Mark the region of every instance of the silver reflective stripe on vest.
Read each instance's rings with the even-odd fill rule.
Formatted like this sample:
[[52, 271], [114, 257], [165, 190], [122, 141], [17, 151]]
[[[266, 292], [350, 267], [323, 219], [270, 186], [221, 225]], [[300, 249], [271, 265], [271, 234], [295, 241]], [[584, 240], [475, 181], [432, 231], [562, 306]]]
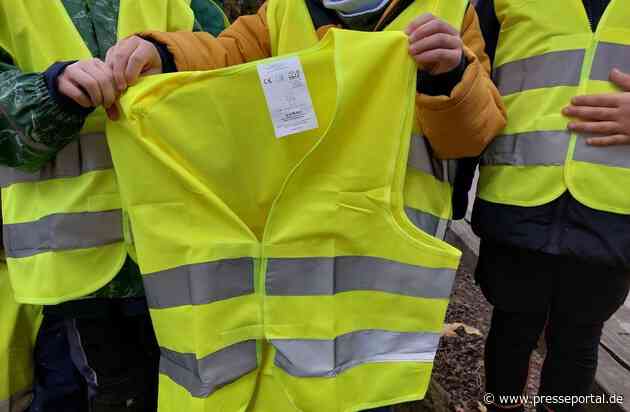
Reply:
[[206, 398], [220, 388], [255, 370], [257, 366], [256, 342], [252, 340], [239, 343], [220, 350], [201, 359], [190, 353], [180, 353], [161, 347], [160, 372], [188, 391], [193, 397]]
[[404, 333], [375, 330], [368, 330], [355, 332], [340, 336], [333, 340], [271, 340], [276, 350], [275, 364], [289, 374], [298, 377], [334, 377], [350, 368], [369, 363], [400, 362], [432, 362], [439, 346], [440, 334], [434, 333]]
[[406, 207], [405, 212], [412, 223], [421, 230], [430, 235], [440, 239], [444, 239], [449, 226], [450, 221], [446, 219], [441, 219], [431, 214], [414, 208]]
[[411, 138], [409, 155], [408, 160], [408, 167], [436, 177], [439, 181], [450, 181], [449, 177], [453, 166], [448, 164], [448, 162], [439, 160], [432, 155], [432, 151], [426, 138], [421, 135], [414, 134]]
[[123, 241], [122, 222], [122, 214], [120, 210], [113, 211], [58, 214], [50, 215], [33, 222], [3, 225], [3, 233], [6, 256], [13, 258], [22, 258], [47, 252], [80, 249], [102, 246]]
[[31, 404], [33, 397], [32, 389], [28, 389], [17, 392], [8, 399], [0, 399], [0, 412], [23, 412], [27, 410]]
[[153, 309], [161, 309], [189, 305], [201, 305], [254, 293], [254, 266], [252, 258], [242, 258], [238, 259], [229, 259], [208, 263], [183, 266], [168, 270], [155, 273], [144, 277], [144, 287], [149, 307]]
[[575, 150], [573, 160], [615, 167], [626, 168], [630, 168], [630, 146], [626, 145], [618, 145], [602, 147], [589, 146], [586, 142], [586, 138], [594, 136], [577, 136]]
[[600, 42], [598, 46], [592, 68], [590, 79], [593, 80], [608, 81], [612, 69], [616, 68], [626, 73], [630, 73], [630, 46], [614, 43]]
[[343, 256], [341, 257], [316, 257], [289, 259], [269, 259], [267, 268], [266, 285], [267, 294], [275, 296], [303, 296], [326, 295], [355, 291], [374, 291], [426, 298], [444, 299], [449, 298], [456, 271], [449, 269], [438, 269], [415, 266], [380, 258], [360, 256]]
[[580, 82], [581, 69], [585, 55], [585, 50], [569, 50], [552, 52], [546, 54], [523, 59], [507, 63], [496, 68], [493, 73], [494, 80], [502, 96], [533, 89], [562, 86], [577, 86]]
[[31, 173], [24, 172], [16, 169], [0, 166], [0, 187], [4, 188], [16, 183], [20, 183], [42, 181], [61, 178], [73, 178], [92, 171], [112, 169], [113, 165], [111, 155], [108, 147], [106, 138], [103, 133], [81, 135], [79, 139], [69, 144], [57, 154], [56, 158], [50, 162], [39, 172]]
[[517, 134], [500, 136], [495, 139], [482, 156], [482, 164], [487, 166], [494, 165], [507, 165], [524, 166], [547, 165], [562, 165], [565, 161], [571, 134], [566, 131], [543, 131], [539, 132], [529, 132]]

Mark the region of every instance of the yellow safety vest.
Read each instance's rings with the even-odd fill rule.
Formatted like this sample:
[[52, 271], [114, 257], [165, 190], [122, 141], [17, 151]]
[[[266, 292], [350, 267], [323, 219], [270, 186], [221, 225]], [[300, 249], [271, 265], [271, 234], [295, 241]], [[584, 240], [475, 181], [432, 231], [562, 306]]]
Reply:
[[585, 141], [586, 136], [570, 133], [566, 127], [569, 120], [560, 113], [575, 95], [618, 92], [617, 88], [608, 80], [610, 71], [615, 67], [630, 73], [630, 4], [625, 0], [611, 0], [594, 34], [581, 0], [550, 1], [538, 0], [495, 0], [496, 15], [502, 25], [494, 65], [494, 78], [507, 106], [508, 126], [487, 150], [482, 159], [479, 196], [486, 201], [504, 204], [531, 207], [551, 202], [568, 190], [579, 202], [593, 209], [630, 215], [630, 198], [624, 189], [630, 185], [630, 146], [596, 147], [588, 146]]
[[[17, 300], [24, 303], [54, 304], [81, 297], [93, 292], [111, 281], [122, 267], [127, 255], [123, 232], [123, 221], [117, 184], [104, 134], [105, 114], [100, 108], [88, 118], [79, 138], [59, 152], [56, 159], [39, 172], [31, 174], [5, 167], [0, 168], [0, 184], [2, 188], [2, 213], [4, 221], [4, 240], [11, 280]], [[3, 0], [0, 4], [0, 47], [9, 52], [17, 66], [24, 72], [41, 72], [57, 61], [89, 59], [91, 54], [66, 11], [61, 0]], [[121, 38], [148, 29], [166, 31], [191, 30], [195, 21], [189, 0], [159, 0], [141, 1], [121, 0], [117, 35]]]
[[41, 306], [23, 305], [15, 302], [10, 283], [6, 264], [3, 257], [0, 261], [0, 412], [20, 412], [27, 409], [32, 399], [32, 387], [34, 367], [33, 360], [34, 345], [41, 321]]
[[[415, 227], [404, 213], [404, 184], [415, 105], [416, 66], [408, 54], [408, 38], [399, 32], [365, 33], [333, 29], [318, 45], [287, 57], [300, 59], [312, 101], [319, 128], [279, 139], [275, 137], [261, 82], [279, 78], [259, 79], [261, 64], [285, 65], [287, 56], [204, 73], [185, 73], [149, 78], [127, 92], [121, 102], [124, 121], [108, 123], [108, 138], [121, 187], [122, 202], [128, 210], [150, 310], [162, 352], [159, 399], [160, 411], [308, 411], [319, 412], [352, 411], [423, 398], [428, 384], [460, 252]], [[278, 74], [281, 80], [295, 73]]]
[[[452, 214], [452, 186], [455, 176], [456, 161], [442, 161], [434, 156], [429, 143], [422, 133], [422, 125], [416, 121], [410, 147], [409, 162], [405, 184], [405, 202], [407, 215], [416, 225], [426, 232], [443, 240]], [[309, 12], [304, 0], [270, 0], [268, 4], [267, 18], [273, 56], [296, 52], [312, 46], [318, 42], [318, 37]], [[425, 13], [429, 12], [443, 19], [456, 28], [461, 28], [469, 2], [468, 0], [415, 0], [390, 24], [384, 29], [403, 31], [413, 19]]]

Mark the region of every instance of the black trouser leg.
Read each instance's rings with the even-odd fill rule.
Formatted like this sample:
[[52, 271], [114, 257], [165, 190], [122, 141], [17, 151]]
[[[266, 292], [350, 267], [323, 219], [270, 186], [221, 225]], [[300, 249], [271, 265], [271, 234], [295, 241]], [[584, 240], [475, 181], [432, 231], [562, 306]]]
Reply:
[[[499, 396], [518, 396], [522, 395], [527, 384], [531, 354], [536, 347], [540, 335], [545, 325], [547, 313], [520, 313], [508, 312], [495, 308], [493, 313], [491, 326], [485, 348], [486, 388], [486, 393], [494, 395], [496, 405], [488, 407], [491, 411], [498, 410], [502, 406], [514, 406], [499, 401]], [[522, 407], [510, 410], [523, 410]]]

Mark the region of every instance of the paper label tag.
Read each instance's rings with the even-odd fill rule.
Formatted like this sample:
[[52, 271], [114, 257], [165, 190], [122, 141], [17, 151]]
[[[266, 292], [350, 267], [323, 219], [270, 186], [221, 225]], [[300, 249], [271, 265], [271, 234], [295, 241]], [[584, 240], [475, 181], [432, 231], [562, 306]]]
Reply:
[[274, 127], [277, 138], [299, 133], [318, 128], [317, 117], [313, 107], [312, 101], [302, 66], [298, 57], [291, 57], [286, 59], [257, 65], [258, 72]]

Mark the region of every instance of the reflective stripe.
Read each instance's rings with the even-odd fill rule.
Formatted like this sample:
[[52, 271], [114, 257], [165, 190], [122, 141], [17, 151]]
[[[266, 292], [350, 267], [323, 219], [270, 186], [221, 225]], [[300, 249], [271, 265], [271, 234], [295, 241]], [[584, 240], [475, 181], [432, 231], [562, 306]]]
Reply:
[[440, 334], [434, 333], [404, 333], [374, 330], [354, 332], [340, 336], [333, 340], [271, 340], [276, 350], [275, 364], [289, 374], [298, 377], [334, 377], [350, 368], [369, 363], [396, 362], [432, 362], [439, 346]]
[[218, 351], [198, 360], [194, 354], [176, 352], [161, 347], [160, 372], [184, 388], [194, 397], [205, 398], [222, 387], [257, 369], [256, 341], [250, 340], [233, 345]]
[[630, 73], [630, 46], [620, 44], [604, 42], [599, 42], [591, 72], [590, 79], [594, 80], [609, 81], [609, 76], [612, 69], [616, 68], [626, 73]]
[[585, 50], [568, 50], [548, 53], [507, 63], [496, 68], [493, 73], [493, 77], [502, 96], [533, 89], [561, 86], [577, 86], [580, 82], [581, 69], [585, 54]]
[[566, 131], [542, 131], [540, 132], [529, 132], [518, 134], [500, 136], [495, 139], [482, 156], [482, 165], [562, 165], [565, 161], [571, 134]]
[[254, 266], [252, 258], [241, 258], [239, 259], [228, 259], [215, 262], [183, 266], [145, 276], [144, 281], [144, 287], [149, 307], [153, 309], [161, 309], [189, 305], [201, 305], [254, 293]]
[[411, 138], [409, 155], [408, 160], [408, 167], [436, 177], [439, 181], [445, 181], [449, 180], [450, 172], [453, 166], [444, 161], [439, 160], [432, 156], [432, 152], [429, 144], [425, 137], [421, 135], [413, 135]]
[[37, 221], [25, 223], [3, 225], [3, 233], [6, 255], [12, 258], [21, 258], [52, 251], [79, 249], [101, 246], [122, 241], [123, 237], [122, 226], [122, 214], [120, 210], [111, 210], [113, 211], [57, 214], [47, 216]]
[[314, 257], [291, 259], [269, 259], [267, 269], [266, 286], [267, 294], [277, 296], [299, 296], [330, 295], [353, 291], [378, 291], [416, 297], [444, 299], [449, 297], [456, 272], [451, 269], [426, 268], [374, 257], [352, 256], [341, 257]]
[[630, 146], [626, 145], [618, 145], [601, 147], [595, 147], [589, 146], [586, 142], [586, 138], [591, 136], [578, 136], [576, 142], [574, 156], [574, 160], [579, 161], [605, 165], [608, 166], [615, 167], [630, 168]]
[[64, 149], [59, 152], [54, 160], [50, 162], [40, 171], [33, 173], [24, 172], [17, 169], [6, 167], [4, 166], [0, 167], [0, 187], [7, 187], [16, 183], [20, 183], [42, 181], [60, 178], [73, 178], [92, 171], [112, 169], [113, 165], [111, 155], [108, 147], [106, 138], [103, 133], [82, 135], [79, 139], [67, 145]]
[[414, 208], [406, 207], [405, 210], [406, 214], [413, 224], [421, 230], [430, 235], [440, 239], [444, 239], [449, 225], [450, 221], [446, 219], [441, 219], [431, 214]]
[[13, 395], [8, 399], [0, 400], [0, 412], [19, 412], [27, 410], [30, 405], [32, 401], [33, 397], [32, 389], [30, 388], [18, 392]]

